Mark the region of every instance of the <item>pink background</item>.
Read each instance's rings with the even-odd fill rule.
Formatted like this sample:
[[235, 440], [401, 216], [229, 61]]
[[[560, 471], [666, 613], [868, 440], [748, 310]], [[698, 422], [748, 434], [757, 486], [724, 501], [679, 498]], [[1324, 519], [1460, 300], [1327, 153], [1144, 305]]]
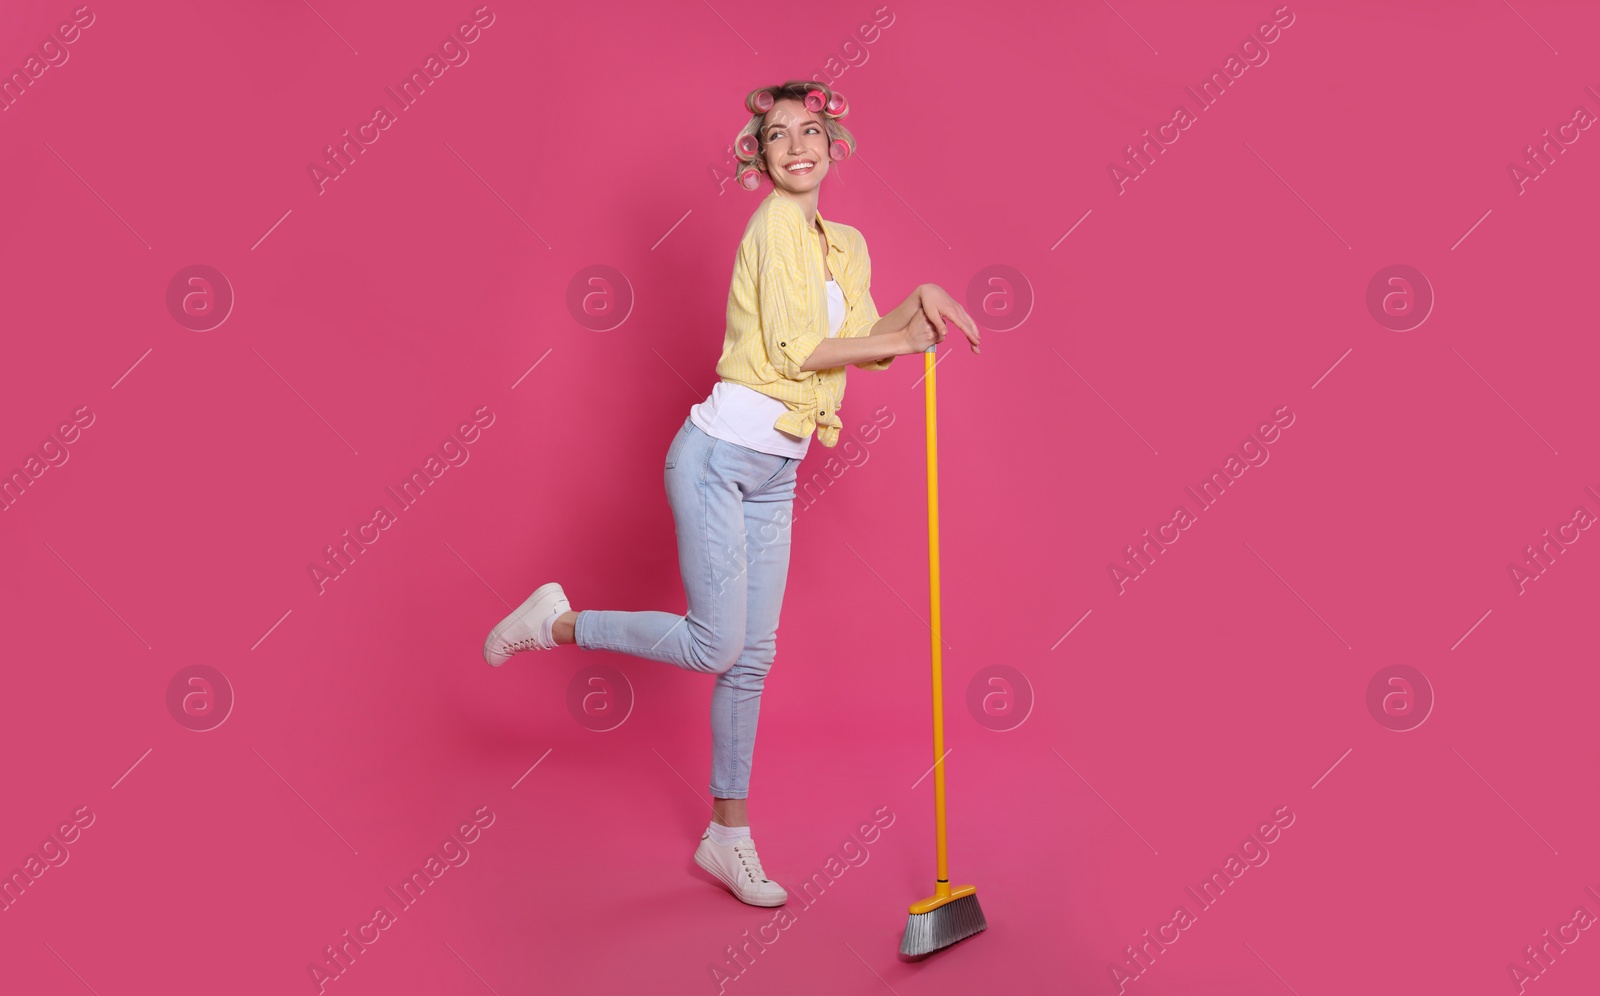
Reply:
[[[1600, 540], [1579, 541], [1521, 593], [1507, 567], [1600, 492], [1594, 401], [1594, 227], [1600, 132], [1588, 131], [1521, 191], [1507, 168], [1584, 106], [1600, 115], [1600, 14], [1579, 2], [1296, 3], [1268, 53], [1205, 111], [1187, 94], [1273, 14], [1260, 2], [901, 4], [869, 4], [491, 4], [494, 24], [322, 194], [306, 169], [472, 14], [472, 2], [92, 3], [95, 20], [0, 118], [0, 470], [18, 469], [82, 405], [95, 419], [0, 518], [5, 650], [0, 869], [18, 867], [80, 806], [95, 819], [0, 919], [9, 993], [315, 993], [307, 968], [480, 807], [495, 818], [451, 869], [324, 990], [338, 993], [719, 992], [710, 968], [774, 914], [738, 903], [689, 859], [708, 817], [708, 678], [652, 662], [568, 648], [486, 668], [483, 635], [540, 582], [561, 580], [577, 608], [685, 609], [661, 464], [672, 435], [714, 382], [733, 248], [760, 196], [733, 185], [727, 157], [749, 88], [822, 73], [850, 98], [860, 153], [825, 180], [821, 210], [868, 237], [881, 310], [936, 282], [992, 326], [1009, 323], [973, 277], [1006, 265], [1032, 288], [1025, 322], [942, 348], [938, 377], [951, 877], [977, 884], [988, 931], [918, 963], [896, 955], [908, 904], [933, 890], [928, 609], [921, 356], [850, 376], [846, 430], [893, 417], [870, 447], [812, 448], [800, 476], [825, 485], [798, 515], [779, 649], [764, 701], [749, 812], [768, 872], [791, 890], [793, 922], [723, 992], [1118, 993], [1110, 968], [1186, 904], [1197, 918], [1125, 991], [1153, 994], [1516, 993], [1507, 965], [1600, 899], [1594, 607]], [[307, 568], [481, 407], [495, 419], [428, 493], [320, 594]], [[237, 298], [220, 328], [191, 332], [166, 309], [167, 285], [193, 263], [221, 271]], [[1420, 327], [1391, 332], [1367, 310], [1367, 286], [1391, 263], [1419, 270], [1436, 300]], [[197, 733], [167, 710], [168, 684], [196, 664], [218, 669], [235, 697], [225, 723]], [[596, 263], [622, 272], [634, 299], [620, 327], [591, 332], [566, 307], [573, 278]], [[1366, 705], [1372, 679], [1395, 664], [1418, 670], [1435, 700], [1425, 723], [1397, 733]], [[569, 686], [598, 662], [620, 670], [633, 701], [625, 723], [596, 733], [567, 708]], [[1215, 506], [1199, 512], [1187, 493], [1281, 407], [1296, 418]], [[0, 13], [0, 69], [20, 68], [75, 4], [26, 0]], [[1210, 910], [1187, 895], [1282, 806], [1295, 820]], [[1121, 594], [1107, 568], [1183, 502], [1199, 519]], [[1120, 194], [1108, 167], [1182, 105], [1198, 119]], [[1589, 993], [1600, 978], [1599, 940], [1547, 960], [1538, 993]], [[877, 811], [895, 820], [813, 904], [797, 891]], [[1021, 673], [974, 715], [966, 691], [996, 664]]]

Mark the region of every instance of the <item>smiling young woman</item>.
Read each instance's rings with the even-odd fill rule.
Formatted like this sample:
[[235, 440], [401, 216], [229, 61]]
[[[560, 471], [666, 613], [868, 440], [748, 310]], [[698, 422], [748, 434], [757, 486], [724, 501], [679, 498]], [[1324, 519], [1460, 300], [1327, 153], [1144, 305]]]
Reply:
[[790, 531], [797, 472], [814, 433], [826, 448], [838, 445], [847, 365], [882, 371], [899, 355], [921, 353], [944, 339], [946, 320], [961, 330], [978, 353], [979, 331], [966, 311], [936, 284], [921, 284], [885, 316], [878, 313], [870, 290], [871, 265], [865, 240], [856, 228], [824, 219], [818, 208], [819, 190], [833, 163], [854, 154], [855, 137], [837, 120], [849, 111], [843, 95], [816, 81], [795, 80], [750, 92], [745, 101], [750, 117], [736, 140], [745, 189], [755, 189], [765, 173], [774, 187], [755, 209], [742, 236], [730, 285], [724, 345], [711, 395], [693, 407], [668, 447], [664, 465], [665, 489], [672, 510], [688, 611], [683, 616], [659, 611], [572, 610], [560, 583], [545, 583], [489, 633], [482, 654], [495, 667], [524, 650], [550, 650], [564, 644], [628, 654], [716, 676], [711, 705], [713, 818], [700, 840], [694, 859], [746, 904], [782, 906], [788, 893], [764, 874], [749, 832], [746, 805], [762, 689], [775, 657], [776, 635], [790, 558]]

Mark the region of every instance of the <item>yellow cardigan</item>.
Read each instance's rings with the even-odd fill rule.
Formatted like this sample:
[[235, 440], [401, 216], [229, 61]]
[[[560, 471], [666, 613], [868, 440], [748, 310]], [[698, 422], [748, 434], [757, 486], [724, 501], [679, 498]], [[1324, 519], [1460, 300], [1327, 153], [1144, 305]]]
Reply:
[[[774, 422], [775, 429], [804, 440], [815, 430], [818, 440], [829, 448], [836, 446], [842, 425], [838, 412], [845, 391], [846, 367], [802, 371], [800, 367], [818, 343], [827, 338], [828, 316], [824, 271], [816, 233], [807, 226], [802, 208], [775, 190], [767, 195], [752, 214], [738, 249], [729, 292], [725, 344], [715, 371], [723, 381], [741, 384], [786, 403], [787, 411]], [[842, 290], [849, 310], [837, 338], [866, 337], [880, 317], [870, 292], [871, 265], [864, 237], [852, 226], [824, 220], [819, 210], [817, 216], [827, 240], [827, 263]], [[854, 365], [866, 369], [883, 370], [892, 362], [893, 356]]]

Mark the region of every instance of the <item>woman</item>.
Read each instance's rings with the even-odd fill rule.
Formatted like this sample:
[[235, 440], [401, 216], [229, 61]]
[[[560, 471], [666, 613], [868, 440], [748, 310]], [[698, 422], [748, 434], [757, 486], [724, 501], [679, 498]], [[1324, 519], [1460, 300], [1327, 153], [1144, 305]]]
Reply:
[[712, 699], [712, 816], [694, 858], [748, 905], [779, 906], [788, 893], [764, 874], [748, 826], [746, 804], [761, 693], [771, 665], [790, 555], [790, 529], [798, 466], [808, 450], [813, 430], [827, 448], [837, 445], [846, 365], [884, 370], [896, 355], [920, 353], [943, 340], [945, 319], [960, 327], [978, 353], [979, 331], [966, 312], [936, 285], [922, 284], [887, 315], [879, 316], [870, 292], [870, 263], [864, 238], [853, 227], [823, 220], [817, 198], [833, 158], [849, 155], [855, 140], [837, 120], [848, 108], [826, 84], [798, 80], [752, 92], [745, 102], [752, 115], [735, 144], [745, 164], [769, 176], [774, 186], [750, 218], [737, 254], [728, 303], [725, 342], [710, 397], [693, 407], [665, 454], [665, 485], [674, 520], [688, 612], [681, 616], [658, 611], [572, 610], [559, 583], [544, 584], [492, 630], [484, 646], [484, 660], [496, 667], [518, 652], [569, 644], [633, 655], [716, 676]]

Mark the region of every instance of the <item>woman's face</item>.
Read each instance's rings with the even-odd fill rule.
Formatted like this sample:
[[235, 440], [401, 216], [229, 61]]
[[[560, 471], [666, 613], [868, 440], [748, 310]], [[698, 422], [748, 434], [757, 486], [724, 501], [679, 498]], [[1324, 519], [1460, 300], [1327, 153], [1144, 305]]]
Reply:
[[[828, 151], [829, 141], [825, 125], [820, 116], [807, 110], [798, 99], [786, 98], [778, 100], [766, 115], [762, 130], [766, 166], [774, 186], [790, 194], [812, 191], [819, 186], [830, 166]], [[801, 167], [796, 173], [794, 166]]]

